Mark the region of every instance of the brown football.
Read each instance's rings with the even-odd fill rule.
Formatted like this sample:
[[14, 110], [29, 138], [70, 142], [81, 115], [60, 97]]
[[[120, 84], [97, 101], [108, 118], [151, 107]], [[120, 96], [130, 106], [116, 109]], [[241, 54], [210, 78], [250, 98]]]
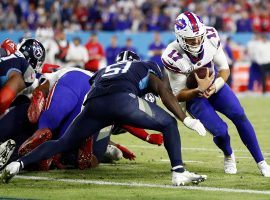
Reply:
[[[206, 67], [202, 67], [200, 68], [199, 68], [193, 71], [188, 75], [186, 83], [186, 87], [190, 89], [193, 89], [198, 87], [197, 81], [195, 77], [195, 72], [198, 76], [198, 77], [202, 79], [205, 78], [207, 72], [207, 68]], [[209, 69], [209, 73], [211, 76], [213, 72], [212, 70], [208, 68]]]

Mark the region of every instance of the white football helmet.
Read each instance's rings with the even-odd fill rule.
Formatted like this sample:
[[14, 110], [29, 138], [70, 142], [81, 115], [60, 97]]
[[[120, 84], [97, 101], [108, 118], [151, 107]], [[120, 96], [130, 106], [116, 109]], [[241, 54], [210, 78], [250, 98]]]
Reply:
[[203, 50], [202, 46], [204, 41], [205, 33], [205, 27], [200, 17], [199, 17], [195, 14], [191, 12], [185, 12], [183, 13], [182, 13], [176, 18], [174, 26], [174, 29], [177, 40], [181, 48], [191, 53], [192, 54], [198, 54]]

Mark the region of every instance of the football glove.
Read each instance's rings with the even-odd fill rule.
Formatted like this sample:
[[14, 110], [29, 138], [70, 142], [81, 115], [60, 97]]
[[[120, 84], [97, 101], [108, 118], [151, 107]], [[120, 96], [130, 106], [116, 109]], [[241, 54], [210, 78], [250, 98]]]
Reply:
[[124, 158], [127, 159], [131, 160], [135, 160], [136, 157], [135, 154], [130, 151], [125, 147], [119, 144], [117, 144], [116, 147], [122, 151], [123, 155]]
[[15, 53], [17, 49], [17, 45], [11, 40], [10, 39], [6, 39], [2, 42], [1, 47], [1, 48], [6, 49], [4, 50], [8, 53], [6, 54], [9, 55]]
[[36, 123], [38, 120], [40, 116], [42, 111], [44, 110], [45, 102], [45, 97], [42, 91], [38, 90], [37, 90], [33, 92], [33, 95], [31, 103], [28, 109], [28, 110], [27, 114], [30, 122], [32, 123]]
[[206, 134], [206, 130], [202, 123], [201, 124], [200, 120], [196, 119], [192, 119], [191, 117], [186, 117], [183, 122], [185, 126], [191, 129], [196, 131], [200, 136], [205, 136]]

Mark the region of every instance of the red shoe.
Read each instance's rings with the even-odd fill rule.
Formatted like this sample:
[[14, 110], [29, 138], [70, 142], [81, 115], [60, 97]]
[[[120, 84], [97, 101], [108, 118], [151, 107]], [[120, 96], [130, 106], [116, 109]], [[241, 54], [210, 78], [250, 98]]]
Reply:
[[47, 128], [43, 128], [38, 130], [29, 138], [21, 145], [18, 151], [19, 155], [22, 156], [28, 153], [34, 149], [41, 144], [51, 139], [52, 137], [52, 132]]
[[53, 160], [53, 158], [48, 158], [50, 159], [43, 160], [38, 163], [38, 171], [48, 171], [49, 170]]
[[52, 164], [58, 169], [65, 169], [65, 167], [61, 162], [61, 154], [60, 153], [53, 156]]
[[93, 149], [93, 139], [94, 138], [90, 137], [88, 138], [87, 138], [83, 145], [79, 148], [77, 161], [78, 165], [78, 168], [83, 170], [84, 169], [91, 167], [96, 167], [98, 165], [98, 161], [96, 157], [93, 154], [92, 147]]

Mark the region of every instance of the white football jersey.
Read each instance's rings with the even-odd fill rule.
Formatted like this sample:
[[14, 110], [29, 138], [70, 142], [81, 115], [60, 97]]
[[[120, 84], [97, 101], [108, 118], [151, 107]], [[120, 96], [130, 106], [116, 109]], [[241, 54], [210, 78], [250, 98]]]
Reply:
[[55, 84], [62, 76], [71, 71], [80, 71], [91, 77], [93, 74], [92, 72], [85, 70], [77, 68], [75, 68], [71, 67], [73, 68], [66, 67], [68, 68], [64, 68], [52, 73], [47, 73], [43, 74], [42, 78], [44, 78], [49, 81], [50, 85], [50, 91]]
[[226, 56], [220, 43], [220, 39], [217, 32], [215, 28], [206, 26], [206, 33], [203, 45], [203, 51], [196, 57], [190, 55], [185, 52], [180, 46], [176, 40], [169, 44], [165, 50], [162, 55], [162, 61], [167, 70], [173, 92], [176, 95], [180, 91], [186, 87], [186, 83], [187, 75], [194, 70], [204, 66], [210, 68], [214, 71], [214, 66], [216, 66], [218, 70], [225, 69], [229, 69], [228, 63], [226, 59]]

